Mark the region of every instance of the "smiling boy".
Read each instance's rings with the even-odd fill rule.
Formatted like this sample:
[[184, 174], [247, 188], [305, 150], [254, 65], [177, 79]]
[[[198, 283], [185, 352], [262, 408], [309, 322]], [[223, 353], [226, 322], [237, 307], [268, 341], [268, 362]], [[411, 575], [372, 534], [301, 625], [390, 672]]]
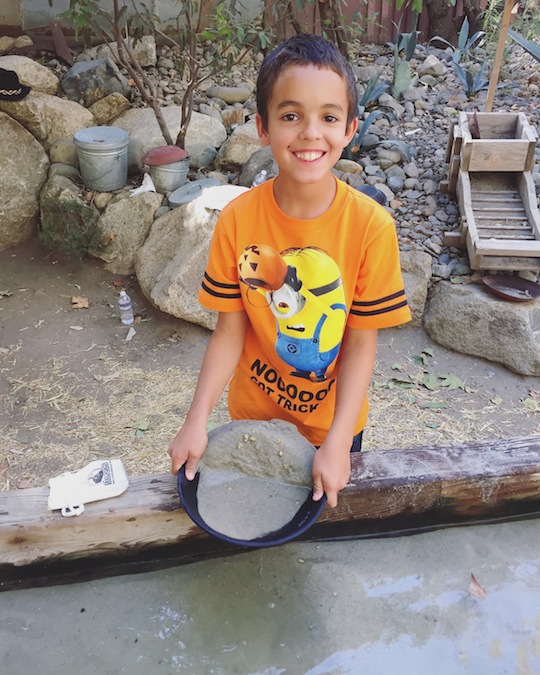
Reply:
[[378, 329], [410, 321], [399, 263], [399, 252], [394, 224], [388, 212], [369, 197], [336, 179], [331, 170], [357, 130], [357, 92], [353, 71], [334, 46], [319, 36], [299, 35], [284, 42], [264, 59], [257, 81], [257, 130], [262, 144], [270, 147], [279, 169], [277, 177], [235, 199], [222, 212], [216, 226], [199, 300], [206, 307], [219, 311], [217, 325], [205, 353], [194, 397], [183, 425], [169, 447], [174, 474], [186, 463], [186, 476], [191, 480], [207, 444], [206, 428], [209, 416], [232, 375], [229, 393], [229, 408], [232, 419], [283, 419], [291, 422], [318, 448], [313, 461], [314, 500], [326, 493], [329, 507], [337, 506], [338, 492], [350, 481], [350, 450], [359, 450], [368, 412], [367, 392], [375, 361]]

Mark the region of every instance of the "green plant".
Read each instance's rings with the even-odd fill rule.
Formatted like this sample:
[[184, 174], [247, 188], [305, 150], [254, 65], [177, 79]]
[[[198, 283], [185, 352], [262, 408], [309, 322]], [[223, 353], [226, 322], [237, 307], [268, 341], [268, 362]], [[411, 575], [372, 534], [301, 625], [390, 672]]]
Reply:
[[526, 39], [516, 32], [511, 29], [509, 29], [508, 33], [509, 37], [534, 57], [538, 61], [540, 62], [540, 45]]
[[479, 91], [487, 89], [489, 85], [489, 79], [485, 77], [484, 72], [486, 63], [481, 64], [476, 72], [472, 67], [465, 69], [461, 67], [458, 63], [453, 62], [453, 66], [457, 76], [468, 98], [470, 98], [477, 94]]
[[480, 63], [478, 58], [475, 55], [475, 50], [483, 45], [486, 35], [485, 31], [478, 31], [469, 37], [469, 20], [465, 18], [459, 32], [457, 46], [454, 46], [444, 39], [438, 36], [434, 37], [430, 42], [436, 41], [447, 45], [452, 51], [452, 59], [451, 64], [468, 98], [474, 97], [479, 91], [489, 88], [489, 79], [485, 77], [484, 73], [486, 66], [486, 61]]
[[[186, 135], [192, 117], [194, 92], [199, 85], [211, 76], [228, 70], [235, 64], [240, 62], [250, 51], [263, 49], [270, 43], [271, 31], [262, 29], [257, 21], [243, 21], [236, 7], [236, 0], [225, 0], [218, 5], [213, 15], [207, 13], [207, 3], [202, 2], [200, 7], [194, 0], [184, 0], [176, 18], [176, 28], [173, 35], [162, 25], [159, 19], [144, 3], [132, 4], [132, 10], [129, 14], [126, 0], [112, 0], [112, 11], [105, 10], [97, 0], [70, 0], [70, 7], [59, 17], [74, 26], [77, 33], [81, 32], [87, 36], [92, 33], [109, 45], [112, 53], [112, 43], [116, 42], [118, 60], [128, 73], [146, 104], [152, 109], [166, 143], [184, 148]], [[157, 93], [134, 53], [133, 44], [145, 34], [157, 35], [179, 52], [178, 65], [180, 72], [187, 72], [187, 84], [182, 96], [180, 118], [180, 129], [174, 142], [165, 123]]]
[[469, 38], [469, 30], [470, 26], [467, 18], [465, 18], [462, 24], [458, 37], [457, 47], [453, 45], [441, 37], [437, 36], [431, 39], [429, 43], [436, 41], [447, 45], [453, 53], [452, 58], [453, 63], [469, 62], [474, 61], [473, 50], [481, 46], [485, 40], [486, 35], [485, 31], [477, 31]]
[[[409, 88], [412, 80], [412, 74], [409, 63], [413, 56], [418, 42], [419, 31], [414, 29], [408, 33], [402, 33], [400, 30], [400, 24], [394, 24], [397, 32], [395, 42], [388, 44], [393, 50], [393, 75], [391, 87], [391, 92], [393, 97], [398, 100], [400, 99], [402, 94]], [[418, 15], [413, 11], [413, 26], [417, 26]]]
[[355, 159], [359, 158], [362, 142], [370, 126], [377, 117], [384, 116], [388, 118], [393, 118], [394, 114], [391, 109], [379, 103], [379, 98], [390, 89], [390, 84], [387, 82], [380, 81], [380, 75], [376, 74], [370, 78], [362, 95], [359, 100], [358, 109], [358, 115], [359, 123], [358, 130], [349, 144], [345, 149], [342, 156], [347, 159]]

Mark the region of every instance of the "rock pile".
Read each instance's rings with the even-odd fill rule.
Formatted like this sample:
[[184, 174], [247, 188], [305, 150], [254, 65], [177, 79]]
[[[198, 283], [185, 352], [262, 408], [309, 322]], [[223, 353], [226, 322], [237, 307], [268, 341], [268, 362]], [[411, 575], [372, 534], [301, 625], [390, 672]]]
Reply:
[[[15, 102], [0, 101], [0, 138], [3, 144], [3, 169], [0, 173], [0, 250], [19, 244], [39, 231], [45, 241], [47, 224], [58, 220], [58, 214], [70, 213], [79, 228], [94, 232], [87, 242], [91, 253], [103, 259], [108, 270], [120, 274], [136, 273], [145, 295], [166, 312], [212, 328], [215, 317], [198, 307], [195, 297], [217, 211], [205, 207], [197, 190], [192, 190], [194, 200], [171, 209], [166, 195], [150, 192], [132, 196], [130, 190], [142, 184], [142, 157], [150, 148], [165, 144], [154, 115], [112, 58], [109, 48], [99, 47], [80, 55], [71, 69], [52, 58], [44, 65], [24, 56], [0, 55], [0, 67], [16, 71], [21, 81], [33, 88], [25, 99]], [[446, 177], [444, 163], [449, 129], [460, 110], [482, 109], [484, 94], [470, 101], [460, 89], [446, 52], [419, 47], [410, 65], [415, 79], [399, 102], [386, 93], [380, 102], [394, 111], [391, 117], [379, 116], [364, 136], [360, 161], [341, 160], [334, 169], [337, 176], [354, 186], [373, 185], [385, 194], [398, 231], [406, 288], [416, 324], [431, 315], [425, 326], [435, 339], [444, 343], [436, 328], [460, 314], [454, 309], [444, 323], [440, 317], [441, 298], [466, 293], [468, 284], [479, 279], [471, 272], [464, 250], [444, 247], [443, 234], [458, 227], [460, 213], [454, 200], [439, 191], [439, 182]], [[248, 187], [262, 168], [272, 177], [277, 170], [269, 150], [259, 145], [254, 120], [254, 85], [260, 58], [257, 54], [219, 80], [208, 79], [195, 94], [195, 108], [185, 143], [190, 156], [190, 181], [212, 178], [217, 184]], [[93, 192], [82, 183], [72, 135], [81, 128], [110, 124], [125, 129], [130, 135], [128, 186], [112, 194]], [[156, 88], [166, 123], [174, 139], [179, 128], [181, 97], [185, 86], [175, 66], [176, 51], [168, 47], [157, 48], [151, 37], [138, 44], [139, 58]], [[518, 54], [502, 75], [508, 87], [497, 92], [497, 110], [524, 111], [533, 125], [539, 124], [540, 108], [529, 104], [539, 91], [540, 69], [532, 59]], [[384, 47], [364, 47], [353, 65], [362, 89], [375, 72], [391, 81], [394, 57], [386, 55]], [[516, 370], [515, 361], [487, 345], [485, 330], [482, 335], [484, 353]], [[538, 300], [520, 307], [532, 326]], [[428, 292], [443, 279], [450, 283], [434, 293], [434, 307], [430, 313]], [[464, 340], [455, 339], [449, 347], [474, 353]], [[529, 334], [524, 340], [535, 355], [540, 347]], [[535, 184], [540, 187], [540, 148], [534, 173]], [[539, 357], [527, 366], [531, 374], [540, 374]], [[485, 295], [490, 304], [505, 302]], [[471, 324], [458, 330], [471, 333]]]

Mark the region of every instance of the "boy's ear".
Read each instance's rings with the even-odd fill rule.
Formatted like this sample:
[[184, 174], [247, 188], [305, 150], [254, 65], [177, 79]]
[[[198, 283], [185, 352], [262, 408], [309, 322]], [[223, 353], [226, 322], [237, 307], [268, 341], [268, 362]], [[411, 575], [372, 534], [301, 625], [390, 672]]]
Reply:
[[343, 147], [345, 148], [349, 144], [352, 139], [358, 128], [358, 119], [359, 118], [355, 117], [347, 128], [345, 136], [345, 141]]
[[263, 124], [262, 119], [259, 113], [257, 113], [255, 118], [256, 122], [256, 126], [258, 134], [259, 139], [264, 146], [270, 145], [270, 140], [267, 132]]

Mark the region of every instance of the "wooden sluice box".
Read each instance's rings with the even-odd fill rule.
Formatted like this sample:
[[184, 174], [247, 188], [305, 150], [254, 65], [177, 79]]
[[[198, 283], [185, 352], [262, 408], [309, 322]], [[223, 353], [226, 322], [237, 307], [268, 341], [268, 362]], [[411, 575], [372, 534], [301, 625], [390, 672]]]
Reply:
[[458, 123], [450, 130], [446, 155], [448, 166], [448, 179], [441, 184], [441, 190], [457, 196], [461, 217], [461, 232], [444, 238], [447, 244], [466, 246], [471, 266], [473, 270], [540, 270], [540, 216], [532, 173], [534, 166], [537, 134], [523, 113], [478, 113], [460, 113]]

